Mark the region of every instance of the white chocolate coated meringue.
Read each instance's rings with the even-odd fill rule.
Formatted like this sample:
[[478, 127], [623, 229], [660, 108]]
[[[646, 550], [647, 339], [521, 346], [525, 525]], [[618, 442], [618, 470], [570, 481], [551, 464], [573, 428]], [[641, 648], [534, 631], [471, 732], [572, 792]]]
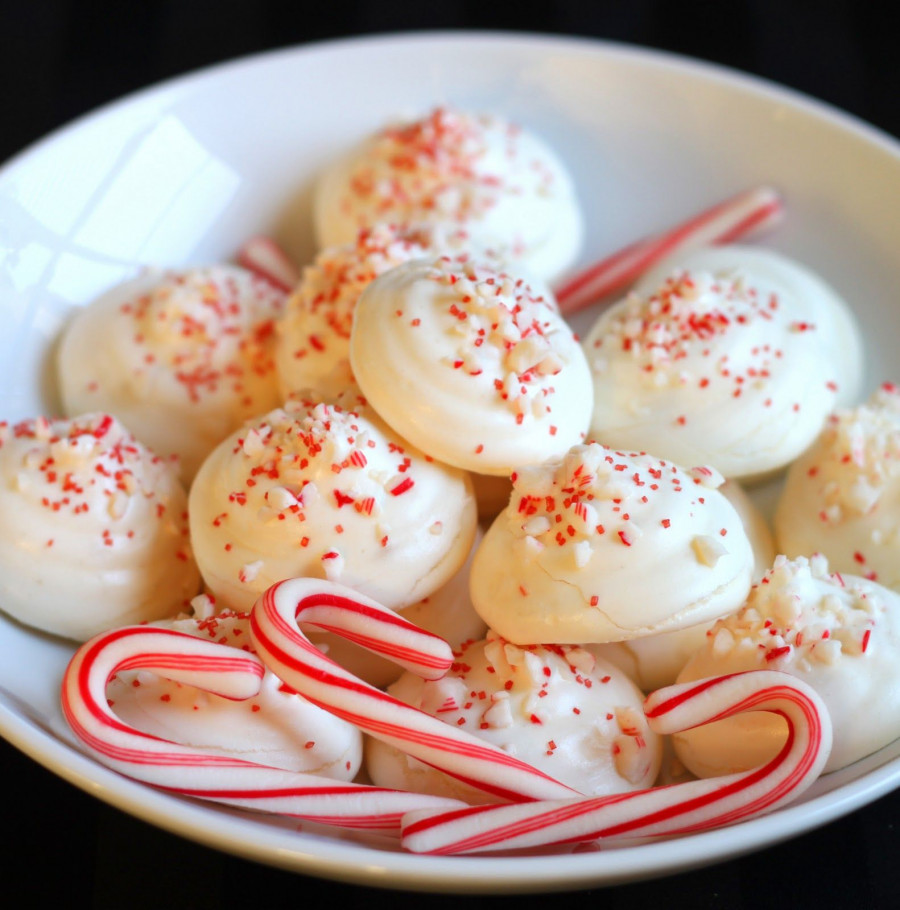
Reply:
[[[827, 561], [822, 556], [792, 560], [780, 555], [761, 583], [755, 586], [744, 608], [713, 626], [705, 643], [679, 674], [679, 682], [750, 670], [773, 669], [792, 674], [812, 686], [825, 702], [834, 728], [834, 744], [825, 772], [839, 769], [875, 751], [900, 736], [900, 594], [856, 576], [829, 574]], [[786, 728], [781, 719], [771, 714], [754, 712], [674, 735], [675, 750], [680, 760], [697, 776], [706, 777], [747, 769], [771, 759], [785, 742]]]
[[274, 326], [286, 295], [247, 270], [233, 266], [219, 265], [178, 272], [150, 272], [105, 294], [79, 312], [62, 337], [58, 360], [61, 394], [67, 415], [102, 410], [114, 414], [143, 442], [162, 456], [179, 456], [182, 478], [190, 481], [206, 454], [246, 419], [267, 411], [280, 402], [274, 359]]
[[[235, 757], [271, 767], [319, 775], [340, 780], [352, 780], [362, 764], [362, 735], [356, 727], [317, 707], [284, 686], [275, 675], [267, 671], [261, 681], [259, 694], [243, 701], [232, 700], [163, 678], [149, 671], [127, 671], [113, 678], [106, 689], [111, 708], [122, 720], [144, 732], [216, 754]], [[250, 645], [249, 615], [227, 611], [219, 614], [180, 618], [159, 625], [246, 651]]]
[[[586, 644], [585, 648], [598, 657], [608, 661], [623, 671], [643, 690], [647, 692], [673, 684], [687, 661], [706, 640], [706, 633], [716, 620], [673, 631], [631, 639], [626, 641], [601, 644]], [[728, 480], [718, 489], [732, 504], [740, 516], [753, 551], [754, 559], [753, 582], [759, 581], [771, 567], [776, 555], [771, 533], [762, 515], [745, 492], [735, 480]]]
[[351, 361], [355, 377], [368, 402], [396, 432], [436, 459], [481, 474], [508, 475], [515, 467], [561, 456], [570, 446], [584, 439], [591, 413], [591, 381], [584, 354], [571, 330], [556, 311], [555, 303], [533, 290], [525, 281], [488, 266], [435, 256], [407, 263], [380, 276], [367, 287], [357, 303], [351, 339]]
[[812, 442], [840, 395], [851, 400], [858, 390], [862, 372], [859, 335], [846, 306], [817, 276], [777, 254], [747, 247], [733, 246], [704, 250], [665, 264], [644, 278], [630, 295], [600, 316], [584, 343], [594, 379], [593, 438], [616, 447], [649, 451], [682, 464], [708, 463], [729, 477], [750, 478], [784, 467]]
[[0, 423], [0, 608], [29, 626], [79, 641], [119, 625], [155, 620], [181, 612], [200, 585], [188, 538], [187, 498], [172, 466], [150, 452], [109, 415], [93, 414], [70, 420], [33, 419], [16, 424]]
[[248, 611], [260, 594], [277, 581], [301, 575], [336, 580], [396, 610], [415, 602], [443, 585], [466, 559], [476, 531], [476, 506], [468, 474], [429, 460], [394, 434], [371, 412], [321, 402], [294, 400], [247, 425], [218, 446], [202, 466], [191, 489], [189, 503], [191, 531], [197, 560], [205, 581], [222, 606]]
[[900, 389], [885, 383], [864, 405], [835, 412], [829, 419], [817, 440], [789, 469], [775, 516], [775, 528], [780, 550], [790, 556], [809, 555], [818, 551], [826, 557], [832, 570], [860, 575], [900, 591]]
[[475, 247], [490, 250], [548, 280], [556, 278], [574, 262], [583, 238], [583, 220], [570, 176], [556, 154], [536, 136], [497, 117], [438, 108], [419, 120], [381, 130], [322, 173], [314, 195], [314, 221], [320, 247], [330, 247], [352, 242], [359, 229], [386, 222], [397, 224], [437, 223], [465, 229]]
[[472, 603], [491, 628], [516, 643], [579, 643], [620, 641], [695, 625], [724, 615], [740, 607], [750, 587], [754, 553], [735, 507], [716, 489], [722, 478], [709, 468], [695, 468], [691, 473], [671, 463], [644, 454], [620, 453], [595, 444], [574, 447], [562, 460], [516, 471], [510, 504], [491, 526], [476, 554], [471, 577]]
[[[643, 695], [622, 673], [577, 647], [518, 647], [491, 633], [486, 640], [464, 645], [448, 675], [439, 680], [427, 681], [407, 672], [387, 690], [400, 700], [492, 743], [587, 796], [615, 794], [651, 786], [660, 767], [663, 740], [649, 730], [642, 708]], [[374, 783], [405, 790], [456, 797], [478, 805], [496, 799], [432, 768], [377, 740], [366, 740], [366, 767]]]

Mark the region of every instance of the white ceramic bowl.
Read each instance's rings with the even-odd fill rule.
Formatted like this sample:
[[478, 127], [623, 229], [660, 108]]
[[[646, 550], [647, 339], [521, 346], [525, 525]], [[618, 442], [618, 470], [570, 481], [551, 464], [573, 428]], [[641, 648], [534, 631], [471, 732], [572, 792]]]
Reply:
[[[900, 336], [898, 237], [900, 233], [900, 145], [847, 115], [756, 79], [662, 54], [573, 39], [446, 34], [352, 40], [277, 52], [215, 68], [138, 93], [72, 124], [19, 155], [0, 172], [0, 304], [4, 328], [0, 342], [0, 419], [16, 419], [57, 410], [49, 355], [69, 312], [145, 264], [176, 265], [228, 258], [252, 232], [273, 233], [300, 262], [310, 256], [309, 206], [312, 177], [333, 155], [395, 115], [421, 112], [440, 102], [501, 113], [542, 134], [565, 158], [581, 190], [588, 220], [585, 262], [753, 184], [772, 183], [786, 193], [790, 216], [770, 244], [818, 270], [854, 306], [868, 342], [869, 388], [882, 379], [900, 379], [890, 368]], [[900, 785], [900, 743], [817, 783], [801, 801], [771, 815], [735, 827], [674, 841], [593, 853], [503, 858], [431, 858], [401, 854], [385, 843], [348, 835], [296, 830], [295, 823], [221, 809], [161, 794], [112, 774], [80, 753], [58, 709], [57, 688], [72, 647], [0, 617], [0, 734], [77, 786], [154, 824], [227, 851], [289, 869], [363, 883], [449, 891], [529, 891], [608, 884], [676, 871], [759, 848], [837, 817]]]

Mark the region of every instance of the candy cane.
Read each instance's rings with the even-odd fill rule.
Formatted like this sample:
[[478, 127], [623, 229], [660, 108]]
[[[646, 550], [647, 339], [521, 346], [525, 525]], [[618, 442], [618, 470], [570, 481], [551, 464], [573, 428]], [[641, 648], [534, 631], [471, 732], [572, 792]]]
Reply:
[[106, 686], [112, 677], [121, 671], [143, 669], [230, 699], [242, 700], [256, 695], [266, 668], [254, 654], [174, 630], [134, 625], [101, 634], [77, 649], [64, 675], [61, 697], [63, 712], [73, 732], [101, 763], [130, 777], [171, 792], [265, 812], [276, 813], [343, 827], [397, 831], [401, 814], [424, 803], [460, 806], [459, 802], [355, 784], [261, 765], [247, 760], [208, 753], [147, 734], [122, 722], [107, 705]]
[[445, 641], [415, 626], [387, 608], [340, 585], [311, 578], [297, 578], [278, 583], [265, 592], [252, 609], [250, 625], [254, 648], [272, 672], [311, 702], [352, 723], [373, 736], [458, 779], [504, 800], [572, 797], [576, 791], [480, 739], [404, 703], [356, 678], [324, 655], [304, 636], [296, 623], [307, 623], [344, 637], [392, 660], [427, 679], [440, 678], [452, 663], [453, 655]]
[[235, 257], [236, 263], [255, 273], [283, 291], [291, 292], [300, 280], [300, 273], [286, 253], [274, 240], [266, 236], [258, 235], [247, 240], [240, 248]]
[[555, 844], [681, 835], [730, 824], [774, 809], [800, 795], [819, 775], [828, 757], [832, 739], [831, 721], [821, 700], [810, 687], [795, 678], [777, 671], [753, 671], [668, 687], [650, 695], [644, 706], [651, 727], [661, 733], [673, 733], [746, 711], [770, 711], [784, 717], [788, 725], [788, 740], [778, 756], [764, 766], [744, 773], [604, 797], [546, 801], [514, 805], [471, 807], [446, 812], [414, 811], [403, 820], [402, 846], [413, 852], [436, 854], [467, 853], [541, 847]]
[[569, 315], [631, 284], [641, 275], [669, 255], [686, 252], [707, 245], [728, 243], [758, 235], [779, 223], [783, 216], [783, 203], [776, 191], [768, 187], [758, 187], [736, 195], [715, 206], [660, 234], [639, 240], [584, 270], [567, 281], [555, 292], [560, 310], [564, 315]]

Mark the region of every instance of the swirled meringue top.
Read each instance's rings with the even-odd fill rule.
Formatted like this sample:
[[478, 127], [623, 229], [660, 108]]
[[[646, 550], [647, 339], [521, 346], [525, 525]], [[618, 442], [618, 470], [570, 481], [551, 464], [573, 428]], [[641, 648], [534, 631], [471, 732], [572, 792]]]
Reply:
[[858, 574], [897, 590], [900, 586], [900, 390], [892, 384], [884, 384], [867, 402], [854, 408], [837, 410], [829, 419], [816, 441], [790, 468], [775, 516], [775, 527], [780, 550], [792, 556], [823, 553], [834, 571]]
[[537, 136], [496, 116], [466, 113], [439, 106], [421, 119], [380, 130], [325, 171], [317, 184], [314, 202], [314, 220], [319, 243], [323, 248], [352, 242], [358, 229], [378, 223], [443, 223], [466, 229], [476, 247], [489, 248], [550, 281], [571, 265], [582, 243], [583, 221], [571, 178], [555, 153]]
[[399, 434], [436, 459], [482, 474], [508, 474], [514, 467], [556, 457], [584, 438], [591, 412], [591, 381], [584, 355], [575, 336], [556, 311], [556, 305], [523, 280], [490, 266], [434, 256], [409, 262], [380, 276], [367, 287], [358, 301], [351, 338], [351, 362], [356, 379], [370, 404]]
[[[364, 289], [379, 275], [412, 259], [442, 251], [464, 263], [469, 257], [472, 246], [467, 231], [436, 224], [401, 226], [379, 224], [360, 230], [354, 242], [322, 250], [313, 263], [304, 269], [300, 283], [288, 300], [284, 314], [277, 324], [276, 363], [283, 396], [309, 389], [326, 396], [340, 394], [354, 381], [349, 358], [350, 335], [356, 302]], [[480, 251], [479, 257], [494, 258], [489, 251]]]
[[[491, 632], [485, 640], [463, 644], [449, 673], [440, 680], [428, 681], [406, 672], [388, 691], [402, 701], [484, 739], [588, 796], [622, 793], [652, 785], [661, 762], [662, 739], [650, 731], [642, 710], [643, 697], [635, 685], [621, 672], [576, 646], [514, 646]], [[478, 804], [492, 798], [377, 741], [371, 740], [366, 743], [367, 768], [375, 784], [407, 790], [453, 796]]]
[[59, 375], [64, 408], [69, 416], [100, 409], [116, 415], [136, 436], [162, 456], [179, 456], [183, 478], [190, 479], [211, 449], [248, 418], [269, 410], [280, 402], [273, 352], [275, 323], [286, 295], [252, 273], [234, 266], [220, 265], [177, 272], [150, 272], [109, 292], [78, 313], [64, 334], [59, 351]]
[[597, 444], [575, 447], [561, 460], [516, 471], [510, 505], [493, 523], [475, 556], [471, 578], [472, 603], [491, 628], [515, 643], [580, 643], [618, 641], [694, 625], [727, 614], [740, 606], [750, 587], [754, 556], [738, 512], [716, 488], [722, 477], [708, 467], [687, 470], [649, 455], [617, 452]]
[[223, 606], [248, 610], [262, 592], [277, 581], [300, 575], [336, 579], [392, 608], [404, 607], [430, 594], [450, 578], [466, 558], [476, 530], [476, 506], [468, 474], [431, 461], [394, 434], [367, 409], [309, 400], [294, 400], [247, 425], [218, 446], [203, 465], [191, 489], [189, 504], [191, 531], [198, 562], [205, 581]]
[[[362, 763], [362, 735], [356, 727], [317, 707], [283, 685], [275, 675], [267, 671], [261, 681], [259, 694], [240, 702], [168, 680], [151, 671], [124, 671], [112, 679], [106, 689], [111, 709], [122, 719], [141, 731], [216, 754], [241, 758], [271, 767], [320, 775], [339, 780], [352, 780]], [[197, 614], [156, 624], [235, 648], [251, 651], [248, 614], [225, 610], [215, 616], [210, 599], [204, 595], [194, 599], [199, 608]]]
[[[743, 609], [717, 623], [708, 634], [705, 645], [698, 650], [679, 675], [678, 682], [743, 671], [768, 668], [790, 673], [812, 686], [824, 700], [835, 728], [834, 746], [825, 771], [836, 770], [884, 746], [900, 735], [900, 595], [860, 577], [830, 573], [827, 560], [821, 556], [791, 560], [779, 555], [772, 570], [753, 589]], [[697, 775], [710, 776], [753, 766], [771, 758], [785, 741], [785, 726], [775, 715], [755, 713], [749, 719], [733, 718], [675, 736], [678, 757]]]
[[858, 334], [845, 305], [815, 275], [776, 254], [744, 247], [722, 247], [693, 254], [669, 264], [665, 278], [658, 269], [642, 281], [632, 293], [601, 316], [584, 342], [596, 386], [591, 432], [596, 439], [613, 446], [650, 451], [683, 464], [710, 463], [727, 476], [748, 477], [783, 467], [806, 448], [820, 429], [840, 394], [855, 395], [861, 376]]
[[134, 439], [116, 419], [99, 413], [68, 420], [32, 419], [12, 425], [0, 421], [0, 608], [25, 624], [78, 641], [119, 625], [154, 620], [178, 613], [197, 590], [200, 578], [192, 557], [188, 533], [186, 495], [172, 467]]

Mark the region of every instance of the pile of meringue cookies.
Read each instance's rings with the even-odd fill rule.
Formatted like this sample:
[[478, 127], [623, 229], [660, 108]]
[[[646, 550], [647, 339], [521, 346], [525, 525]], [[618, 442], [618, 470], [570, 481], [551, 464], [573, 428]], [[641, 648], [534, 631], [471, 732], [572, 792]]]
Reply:
[[[856, 761], [900, 737], [900, 522], [900, 391], [887, 383], [860, 405], [864, 351], [848, 304], [806, 267], [758, 246], [722, 244], [656, 264], [620, 301], [604, 309], [582, 342], [567, 324], [551, 291], [581, 253], [582, 219], [572, 181], [557, 156], [536, 136], [501, 119], [439, 107], [415, 122], [384, 128], [328, 168], [316, 186], [314, 221], [320, 252], [290, 289], [235, 264], [144, 273], [75, 313], [58, 344], [58, 375], [65, 416], [0, 424], [0, 608], [23, 624], [79, 642], [124, 624], [151, 623], [246, 647], [247, 612], [271, 585], [294, 576], [327, 579], [379, 602], [450, 642], [458, 658], [444, 678], [428, 681], [325, 631], [309, 636], [329, 657], [402, 701], [477, 735], [586, 795], [624, 793], [683, 776], [711, 777], [755, 767], [779, 752], [787, 733], [779, 716], [756, 711], [674, 735], [666, 750], [642, 714], [645, 693], [672, 683], [754, 669], [777, 669], [809, 683], [828, 707], [835, 738], [826, 773]], [[312, 705], [268, 672], [259, 695], [240, 703], [141, 670], [121, 673], [107, 687], [109, 702], [124, 721], [153, 735], [282, 768], [478, 802], [486, 795]], [[743, 488], [774, 477], [787, 472], [772, 531]]]

